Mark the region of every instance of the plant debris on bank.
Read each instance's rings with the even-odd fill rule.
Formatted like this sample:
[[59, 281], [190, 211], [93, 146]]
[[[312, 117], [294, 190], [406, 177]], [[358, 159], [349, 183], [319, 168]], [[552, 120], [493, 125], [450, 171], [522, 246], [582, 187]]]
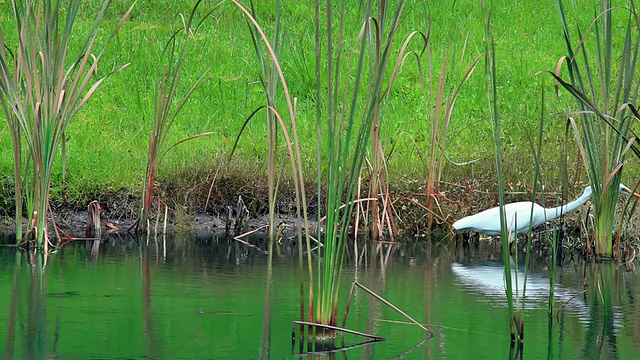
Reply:
[[[158, 192], [162, 194], [162, 203], [169, 204], [168, 229], [175, 233], [194, 231], [224, 231], [230, 212], [234, 222], [240, 197], [249, 213], [248, 228], [255, 229], [266, 224], [268, 212], [268, 189], [265, 177], [234, 174], [219, 176], [211, 188], [213, 173], [206, 175], [202, 172], [191, 171], [162, 181]], [[393, 185], [390, 191], [392, 195], [402, 241], [421, 238], [434, 233], [446, 234], [451, 232], [450, 226], [455, 220], [497, 205], [497, 195], [494, 182], [481, 183], [469, 181], [462, 183], [442, 183], [438, 202], [441, 213], [432, 227], [427, 229], [427, 218], [424, 210], [415, 203], [425, 197], [425, 186], [418, 179], [407, 179]], [[87, 207], [92, 200], [98, 201], [101, 207], [101, 218], [124, 232], [136, 221], [139, 202], [139, 196], [125, 189], [115, 190], [93, 189], [80, 199], [74, 199], [65, 195], [63, 190], [58, 189], [59, 196], [52, 197], [51, 204], [56, 224], [72, 235], [84, 232], [88, 218]], [[277, 206], [277, 225], [281, 223], [295, 224], [295, 195], [292, 187], [285, 183], [280, 189]], [[13, 232], [15, 226], [11, 193], [8, 198], [0, 200], [2, 217], [0, 228], [5, 232]], [[566, 217], [564, 229], [576, 237], [580, 232], [580, 222], [589, 209], [589, 203], [580, 210]], [[531, 199], [531, 190], [513, 183], [506, 193], [506, 203]], [[561, 192], [553, 190], [539, 195], [538, 203], [548, 206], [559, 205]], [[316, 193], [307, 194], [311, 220], [316, 217], [317, 208]], [[155, 221], [157, 214], [155, 208], [150, 218]], [[361, 224], [360, 230], [366, 234], [366, 224]], [[307, 189], [315, 189], [315, 184], [308, 184]], [[161, 224], [164, 216], [164, 209], [161, 209]], [[209, 195], [209, 200], [206, 210], [204, 206]], [[581, 185], [576, 185], [576, 189], [581, 189]]]

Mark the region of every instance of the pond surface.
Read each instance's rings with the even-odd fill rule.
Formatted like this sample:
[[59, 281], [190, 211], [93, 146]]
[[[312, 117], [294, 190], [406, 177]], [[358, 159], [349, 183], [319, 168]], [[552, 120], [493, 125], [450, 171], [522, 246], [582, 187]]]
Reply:
[[[269, 257], [260, 248], [266, 245], [258, 239], [252, 239], [255, 248], [215, 235], [170, 238], [146, 241], [110, 235], [105, 242], [80, 241], [69, 244], [48, 258], [45, 270], [41, 271], [42, 260], [10, 247], [0, 247], [0, 348], [4, 357], [10, 359], [281, 359], [301, 357], [299, 344], [292, 345], [292, 321], [299, 318], [299, 271], [297, 257], [289, 246], [283, 246], [269, 264]], [[451, 240], [361, 249], [357, 256], [349, 255], [344, 272], [340, 313], [344, 310], [351, 283], [355, 280], [376, 292], [436, 333], [432, 338], [390, 308], [361, 290], [355, 291], [347, 321], [348, 328], [384, 337], [389, 340], [330, 354], [313, 354], [312, 358], [390, 359], [470, 359], [509, 358], [515, 350], [510, 348], [508, 315], [503, 287], [498, 245], [484, 242], [468, 247]], [[521, 358], [544, 359], [636, 358], [640, 348], [640, 283], [637, 271], [609, 264], [591, 264], [572, 259], [556, 273], [557, 304], [564, 304], [555, 317], [548, 317], [548, 276], [545, 263], [533, 263], [528, 284], [525, 315], [525, 340]], [[366, 340], [350, 335], [345, 338], [345, 347], [355, 345]]]

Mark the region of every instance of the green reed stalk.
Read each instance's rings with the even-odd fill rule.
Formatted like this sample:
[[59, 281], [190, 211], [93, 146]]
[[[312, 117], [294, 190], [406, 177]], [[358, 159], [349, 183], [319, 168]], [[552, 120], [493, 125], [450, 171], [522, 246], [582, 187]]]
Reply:
[[[20, 243], [22, 239], [23, 202], [22, 189], [22, 143], [21, 138], [20, 123], [15, 115], [5, 106], [5, 102], [3, 100], [4, 111], [7, 118], [8, 126], [12, 142], [13, 152], [14, 176], [15, 210], [15, 218], [16, 224], [15, 228], [16, 236], [16, 243]], [[2, 36], [1, 29], [0, 30], [0, 36]]]
[[[384, 115], [382, 111], [383, 100], [387, 97], [408, 55], [413, 55], [416, 59], [425, 101], [427, 104], [426, 87], [427, 80], [422, 69], [421, 60], [423, 54], [427, 52], [428, 62], [431, 103], [435, 103], [433, 95], [433, 87], [432, 56], [430, 42], [430, 29], [427, 25], [425, 33], [413, 31], [405, 39], [399, 50], [393, 71], [381, 95], [374, 104], [372, 114], [373, 118], [370, 130], [371, 144], [369, 197], [379, 200], [371, 202], [370, 211], [370, 225], [372, 239], [378, 239], [381, 235], [386, 217], [388, 223], [393, 223], [391, 203], [388, 199], [388, 184], [385, 179], [387, 170], [385, 155], [387, 144], [381, 140], [383, 131], [382, 122]], [[436, 138], [437, 147], [441, 150], [438, 162], [432, 157], [430, 170], [435, 170], [437, 162], [438, 174], [438, 179], [427, 183], [439, 182], [444, 156], [444, 144], [446, 140], [446, 132], [457, 96], [460, 89], [470, 76], [481, 57], [479, 55], [464, 75], [458, 86], [445, 87], [446, 77], [439, 77], [436, 116], [435, 134], [444, 133], [441, 137]], [[374, 44], [373, 55], [369, 65], [369, 88], [373, 87], [376, 80], [375, 74], [381, 63], [382, 58], [385, 24], [389, 15], [386, 2], [383, 2], [378, 12], [378, 16], [372, 23], [369, 35]], [[450, 60], [447, 54], [445, 58], [443, 67], [446, 75], [448, 63], [451, 59], [452, 73], [457, 74], [465, 56], [466, 43], [464, 44], [458, 64], [455, 59], [455, 53]], [[431, 186], [427, 202], [429, 228], [433, 218], [431, 210], [435, 199], [434, 188]], [[408, 52], [408, 47], [416, 38], [422, 40], [421, 50]], [[426, 115], [432, 112], [430, 105], [426, 105]], [[393, 229], [389, 229], [392, 238], [396, 235]], [[436, 125], [443, 117], [442, 127]], [[381, 213], [379, 203], [383, 204]], [[435, 157], [436, 153], [434, 149], [432, 153]]]
[[270, 359], [271, 351], [272, 317], [271, 309], [272, 307], [271, 296], [273, 288], [273, 253], [274, 241], [269, 241], [268, 248], [268, 257], [264, 297], [262, 325], [262, 333], [259, 359]]
[[509, 246], [512, 235], [516, 241], [516, 234], [511, 232], [507, 227], [504, 209], [505, 202], [501, 150], [502, 152], [501, 138], [500, 134], [501, 130], [501, 123], [497, 103], [497, 87], [495, 57], [495, 46], [493, 37], [492, 12], [492, 5], [487, 6], [483, 1], [484, 14], [485, 46], [485, 77], [488, 107], [493, 124], [494, 139], [494, 143], [496, 151], [496, 168], [498, 180], [498, 192], [500, 207], [501, 239], [502, 243], [502, 254], [504, 266], [505, 284], [505, 288], [507, 299], [511, 338], [512, 342], [515, 340], [518, 327], [515, 321], [515, 317], [513, 293], [513, 284], [511, 276], [511, 259]]
[[555, 299], [555, 279], [557, 263], [557, 248], [558, 232], [554, 230], [551, 240], [551, 253], [548, 260], [549, 272], [549, 292], [548, 315], [551, 317], [553, 314]]
[[[249, 25], [251, 36], [258, 61], [260, 67], [261, 83], [266, 93], [268, 141], [268, 152], [267, 156], [268, 162], [268, 207], [269, 211], [268, 220], [268, 238], [273, 241], [275, 237], [275, 229], [274, 225], [276, 212], [278, 185], [276, 179], [276, 174], [278, 147], [278, 124], [276, 116], [272, 110], [275, 106], [278, 83], [278, 74], [273, 65], [273, 61], [265, 56], [258, 34], [254, 33], [253, 26]], [[279, 41], [282, 36], [280, 22], [282, 5], [280, 1], [276, 1], [276, 13], [272, 44], [277, 57], [279, 55]], [[251, 2], [251, 12], [253, 17], [257, 18], [253, 2]]]
[[[380, 136], [383, 117], [381, 109], [382, 102], [385, 95], [383, 92], [378, 98], [373, 101], [372, 108], [370, 130], [369, 128], [371, 142], [370, 157], [370, 172], [369, 197], [378, 200], [370, 202], [370, 222], [371, 238], [377, 240], [382, 236], [382, 232], [384, 225], [384, 219], [380, 211], [380, 203], [387, 204], [390, 202], [384, 200], [388, 195], [385, 184], [386, 164], [384, 156], [386, 146], [384, 146]], [[368, 82], [367, 87], [371, 89], [375, 88], [375, 84], [378, 80], [375, 74], [381, 64], [384, 48], [382, 42], [384, 38], [385, 24], [387, 20], [388, 3], [385, 1], [380, 1], [378, 11], [377, 18], [373, 19], [368, 29], [368, 34], [364, 34], [370, 38], [371, 57], [369, 57], [368, 70]], [[394, 78], [393, 76], [387, 88], [390, 88]], [[388, 213], [392, 211], [385, 211], [390, 209], [385, 208], [382, 213]], [[395, 236], [392, 229], [390, 229], [391, 237]]]
[[[154, 94], [153, 129], [150, 133], [146, 172], [142, 192], [141, 206], [139, 216], [135, 225], [138, 232], [143, 233], [147, 232], [149, 212], [153, 201], [153, 193], [158, 164], [160, 157], [160, 151], [173, 124], [200, 82], [205, 76], [206, 72], [199, 77], [182, 99], [178, 99], [178, 89], [186, 55], [197, 31], [205, 19], [211, 15], [216, 7], [206, 13], [200, 20], [196, 22], [197, 9], [203, 0], [199, 0], [193, 7], [187, 19], [181, 18], [182, 27], [175, 32], [166, 43], [162, 56], [166, 61], [161, 76], [157, 81]], [[188, 139], [199, 137], [197, 135]]]
[[[549, 290], [549, 296], [548, 313], [550, 317], [553, 316], [555, 300], [555, 278], [557, 265], [560, 265], [563, 257], [563, 236], [555, 229], [551, 238], [549, 264], [550, 283]], [[564, 142], [559, 161], [560, 175], [562, 178], [562, 192], [561, 197], [563, 201], [567, 198], [567, 192], [569, 181], [568, 177], [569, 171], [568, 157], [569, 151], [569, 138], [570, 124], [568, 121], [565, 131], [565, 139], [568, 140]], [[550, 318], [549, 326], [553, 325]]]
[[[380, 136], [380, 125], [381, 118], [380, 99], [373, 104], [371, 124], [370, 128], [371, 148], [370, 163], [371, 168], [369, 190], [369, 197], [379, 199], [385, 195], [380, 193], [380, 187], [384, 188], [385, 176], [386, 172], [384, 158], [384, 151]], [[384, 5], [379, 9], [380, 23], [377, 27], [375, 21], [369, 29], [370, 35], [374, 40], [373, 53], [369, 64], [370, 74], [370, 88], [376, 80], [376, 76], [372, 76], [374, 71], [380, 66], [382, 48], [380, 42], [383, 36], [386, 7], [386, 2], [380, 2]], [[380, 212], [380, 200], [371, 202], [370, 213], [370, 222], [371, 238], [377, 241], [382, 235], [382, 229], [384, 221], [381, 217]]]
[[[7, 42], [0, 28], [0, 87], [3, 93], [2, 103], [10, 130], [14, 152], [16, 197], [23, 196], [20, 188], [24, 188], [29, 219], [28, 227], [38, 247], [47, 247], [47, 235], [48, 206], [52, 173], [57, 151], [66, 129], [74, 117], [105, 79], [125, 68], [128, 64], [102, 76], [98, 76], [97, 67], [107, 45], [113, 38], [131, 12], [135, 1], [106, 40], [103, 49], [95, 49], [100, 30], [99, 26], [112, 1], [102, 1], [99, 5], [92, 25], [84, 38], [78, 39], [72, 31], [81, 6], [81, 0], [61, 1], [13, 1], [12, 3], [18, 42], [17, 47]], [[17, 233], [21, 234], [22, 198], [16, 198], [16, 219]], [[79, 45], [78, 54], [70, 54], [70, 49]], [[28, 156], [22, 156], [22, 144], [26, 145]], [[20, 165], [25, 160], [25, 166]]]
[[[588, 167], [588, 172], [593, 191], [593, 207], [595, 232], [596, 256], [609, 259], [613, 257], [612, 232], [618, 195], [618, 185], [622, 175], [621, 166], [624, 162], [627, 143], [627, 136], [632, 119], [627, 104], [635, 103], [638, 95], [638, 82], [634, 80], [640, 42], [640, 21], [634, 2], [630, 0], [628, 8], [613, 7], [610, 0], [600, 0], [598, 14], [585, 32], [577, 24], [578, 43], [573, 43], [570, 34], [570, 27], [562, 0], [554, 0], [560, 18], [568, 53], [566, 61], [570, 80], [566, 82], [556, 74], [553, 74], [557, 81], [577, 99], [579, 120], [575, 124], [576, 134], [583, 158]], [[627, 25], [620, 28], [624, 34], [617, 33], [618, 27], [614, 25], [613, 12], [628, 15]], [[622, 49], [616, 49], [617, 39], [622, 39]]]
[[[524, 283], [522, 287], [522, 293], [518, 294], [519, 289], [517, 276], [519, 269], [517, 239], [515, 239], [514, 249], [515, 253], [516, 293], [519, 297], [518, 308], [514, 315], [515, 324], [521, 343], [524, 339], [524, 322], [526, 303], [526, 297], [527, 281], [529, 273], [531, 254], [532, 237], [533, 237], [532, 227], [530, 227], [527, 234], [524, 270]], [[542, 91], [542, 98], [540, 119], [537, 137], [537, 144], [534, 145], [527, 133], [527, 135], [530, 140], [531, 148], [534, 160], [534, 176], [532, 190], [532, 196], [531, 200], [532, 204], [531, 215], [528, 220], [531, 224], [533, 221], [533, 207], [538, 191], [538, 186], [541, 182], [540, 166], [541, 162], [544, 129], [545, 107], [545, 102], [544, 83], [541, 87]]]
[[301, 150], [298, 135], [296, 119], [295, 106], [279, 60], [274, 49], [264, 31], [248, 10], [236, 0], [230, 0], [234, 5], [243, 12], [259, 36], [260, 40], [265, 46], [271, 62], [282, 86], [282, 90], [285, 97], [287, 110], [289, 115], [289, 127], [274, 106], [267, 109], [272, 112], [277, 120], [283, 135], [289, 154], [293, 176], [293, 180], [296, 197], [296, 205], [298, 232], [297, 231], [300, 266], [300, 274], [301, 278], [300, 285], [301, 317], [304, 317], [304, 291], [302, 278], [303, 274], [303, 244], [306, 244], [308, 272], [310, 281], [309, 306], [309, 314], [313, 313], [314, 305], [314, 283], [313, 268], [312, 264], [309, 226], [304, 176], [302, 170], [302, 163]]
[[[404, 6], [404, 1], [398, 1], [392, 11], [384, 1], [378, 4], [378, 15], [382, 16], [387, 12], [394, 14], [387, 20], [373, 17], [373, 1], [367, 1], [360, 6], [358, 16], [362, 25], [362, 29], [356, 40], [356, 50], [345, 49], [344, 45], [353, 38], [344, 31], [347, 18], [347, 5], [343, 0], [335, 8], [339, 17], [334, 20], [332, 12], [334, 8], [333, 2], [328, 0], [323, 10], [316, 1], [317, 31], [326, 25], [326, 34], [316, 34], [316, 54], [323, 54], [319, 39], [327, 39], [323, 56], [316, 56], [316, 75], [321, 76], [320, 70], [325, 66], [326, 79], [317, 81], [317, 93], [321, 94], [325, 90], [324, 103], [316, 103], [323, 108], [316, 111], [318, 134], [326, 134], [327, 139], [317, 139], [327, 146], [327, 164], [318, 163], [318, 173], [326, 166], [327, 197], [325, 202], [326, 224], [323, 259], [318, 261], [319, 280], [318, 287], [319, 302], [316, 313], [316, 322], [335, 326], [343, 259], [353, 207], [358, 175], [361, 168], [372, 127], [383, 91], [383, 80], [393, 42]], [[376, 45], [368, 42], [368, 36], [374, 23], [383, 29], [372, 33], [386, 33], [386, 38], [378, 43], [383, 45], [378, 53], [380, 57], [368, 74], [369, 83], [365, 75], [367, 62], [367, 47]], [[320, 13], [325, 10], [325, 24], [319, 24]], [[356, 58], [351, 60], [352, 52]]]

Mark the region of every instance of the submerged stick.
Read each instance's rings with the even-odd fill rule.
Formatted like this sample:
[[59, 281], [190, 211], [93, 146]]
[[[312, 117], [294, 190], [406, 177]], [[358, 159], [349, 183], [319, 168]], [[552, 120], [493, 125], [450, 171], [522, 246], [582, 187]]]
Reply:
[[340, 327], [310, 322], [304, 321], [300, 321], [294, 320], [293, 323], [295, 324], [311, 326], [319, 327], [351, 334], [366, 337], [373, 339], [377, 341], [385, 341], [388, 339], [374, 335], [361, 332]]
[[351, 303], [351, 301], [353, 294], [355, 286], [355, 281], [351, 286], [346, 306], [342, 324], [342, 327], [345, 327], [347, 318]]
[[578, 296], [580, 296], [587, 292], [587, 290], [584, 290], [574, 295], [565, 302], [560, 305], [556, 310], [556, 317], [558, 317], [560, 312], [564, 306], [568, 304], [571, 301]]
[[[351, 345], [345, 346], [344, 344], [340, 347], [336, 347], [328, 350], [314, 351], [309, 350], [304, 352], [300, 349], [300, 353], [294, 353], [293, 355], [298, 358], [320, 355], [321, 356], [325, 356], [337, 353], [338, 352], [345, 352], [348, 350], [356, 349], [370, 344], [378, 342], [377, 340], [370, 340]], [[425, 341], [427, 340], [422, 340]]]
[[368, 293], [374, 297], [387, 305], [402, 315], [421, 328], [427, 332], [432, 336], [435, 336], [435, 334], [423, 325], [398, 308], [388, 301], [379, 295], [357, 282], [354, 282], [354, 284]]

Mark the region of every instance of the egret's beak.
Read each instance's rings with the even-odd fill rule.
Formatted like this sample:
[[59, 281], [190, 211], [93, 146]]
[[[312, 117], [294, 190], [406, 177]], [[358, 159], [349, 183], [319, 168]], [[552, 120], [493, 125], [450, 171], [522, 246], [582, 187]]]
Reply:
[[621, 193], [627, 196], [632, 196], [637, 198], [640, 199], [640, 194], [634, 192], [629, 188], [623, 185], [621, 187]]

